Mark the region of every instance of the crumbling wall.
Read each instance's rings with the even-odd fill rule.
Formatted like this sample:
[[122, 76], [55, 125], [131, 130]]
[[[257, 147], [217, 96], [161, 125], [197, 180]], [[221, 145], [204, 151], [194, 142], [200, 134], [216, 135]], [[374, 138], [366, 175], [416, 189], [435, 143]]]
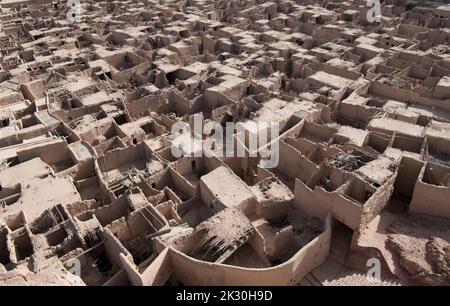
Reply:
[[295, 192], [295, 205], [307, 213], [310, 217], [316, 217], [325, 222], [328, 213], [331, 212], [334, 218], [335, 218], [352, 229], [355, 230], [359, 229], [363, 212], [362, 207], [354, 202], [349, 200], [337, 192], [328, 192], [320, 187], [315, 187], [312, 191], [308, 186], [298, 179], [296, 179]]
[[[431, 163], [425, 163], [422, 168], [415, 185], [409, 210], [412, 213], [420, 213], [443, 217], [450, 218], [450, 169], [448, 168]], [[431, 172], [437, 172], [435, 173], [429, 173]], [[428, 178], [424, 176], [429, 176]]]
[[392, 194], [394, 189], [394, 183], [396, 180], [397, 172], [389, 178], [382, 186], [378, 187], [374, 194], [370, 198], [366, 203], [364, 203], [362, 216], [361, 219], [361, 223], [359, 227], [363, 228], [379, 214], [383, 208], [387, 205]]

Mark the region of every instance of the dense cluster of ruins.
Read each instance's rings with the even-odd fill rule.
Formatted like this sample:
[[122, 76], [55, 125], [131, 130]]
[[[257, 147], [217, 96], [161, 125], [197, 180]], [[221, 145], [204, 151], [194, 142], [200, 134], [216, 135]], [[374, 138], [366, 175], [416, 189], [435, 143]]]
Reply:
[[[0, 13], [0, 284], [159, 285], [368, 285], [450, 284], [450, 7], [442, 1], [382, 0], [380, 21], [370, 22], [371, 8], [365, 0], [245, 0], [113, 1], [1, 0]], [[175, 156], [171, 149], [174, 139], [172, 128], [177, 121], [189, 123], [199, 114], [204, 122], [277, 122], [281, 133], [269, 141], [278, 143], [279, 159], [276, 168], [261, 167], [261, 156]], [[380, 262], [380, 277], [367, 278], [368, 262]], [[244, 131], [245, 146], [257, 131], [250, 129]], [[211, 145], [204, 134], [199, 147]]]

